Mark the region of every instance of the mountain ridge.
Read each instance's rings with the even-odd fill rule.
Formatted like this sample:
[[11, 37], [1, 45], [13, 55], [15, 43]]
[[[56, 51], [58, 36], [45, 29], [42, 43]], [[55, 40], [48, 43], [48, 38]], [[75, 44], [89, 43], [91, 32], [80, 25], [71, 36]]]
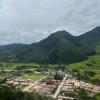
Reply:
[[[36, 43], [28, 44], [30, 45], [22, 44], [13, 44], [4, 46], [0, 46], [0, 61], [4, 61], [21, 62], [26, 62], [43, 63], [71, 63], [83, 60], [88, 58], [88, 55], [91, 54], [91, 55], [95, 53], [95, 49], [90, 49], [93, 48], [94, 48], [96, 43], [100, 40], [100, 27], [98, 27], [82, 35], [78, 36], [74, 36], [70, 34], [70, 33], [63, 30], [64, 31], [58, 31], [54, 33], [53, 33], [45, 39], [40, 41]], [[93, 45], [93, 46], [90, 45], [94, 44]]]

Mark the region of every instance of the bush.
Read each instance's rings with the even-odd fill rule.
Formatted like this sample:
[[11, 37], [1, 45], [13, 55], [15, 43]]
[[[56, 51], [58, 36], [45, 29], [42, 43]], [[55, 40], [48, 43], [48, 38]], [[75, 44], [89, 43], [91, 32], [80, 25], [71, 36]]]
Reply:
[[13, 86], [8, 86], [10, 87], [4, 86], [0, 86], [0, 100], [55, 100], [52, 98], [40, 95], [38, 93], [32, 92], [31, 93], [27, 92], [23, 92], [18, 89], [17, 89]]
[[93, 71], [84, 71], [85, 76], [88, 77], [93, 77], [97, 74]]
[[54, 77], [55, 80], [62, 80], [63, 78], [63, 76], [59, 74], [55, 74]]

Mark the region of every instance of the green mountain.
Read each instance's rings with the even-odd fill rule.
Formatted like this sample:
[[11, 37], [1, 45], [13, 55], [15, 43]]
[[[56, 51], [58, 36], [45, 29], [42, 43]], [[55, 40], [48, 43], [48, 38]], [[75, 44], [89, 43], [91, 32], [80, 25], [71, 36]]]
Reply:
[[0, 46], [0, 61], [20, 62], [25, 62], [42, 63], [71, 63], [80, 61], [85, 59], [88, 58], [88, 55], [93, 54], [95, 53], [95, 49], [93, 49], [100, 46], [96, 46], [94, 45], [98, 45], [96, 44], [100, 42], [100, 36], [99, 31], [100, 33], [100, 27], [98, 27], [93, 30], [82, 35], [77, 37], [75, 36], [73, 36], [69, 33], [65, 31], [59, 31], [51, 34], [50, 36], [43, 40], [37, 43], [29, 44], [31, 45], [19, 44], [13, 44], [4, 46]]
[[100, 26], [98, 27], [97, 27], [90, 31], [84, 34], [79, 36], [79, 38], [81, 42], [81, 43], [84, 47], [90, 51], [90, 50], [95, 51], [96, 49], [96, 52], [100, 52]]
[[84, 52], [84, 50], [81, 46], [81, 44], [79, 44], [76, 38], [67, 32], [63, 31], [59, 31], [57, 32], [52, 34], [47, 38], [37, 43], [29, 45], [30, 46], [26, 48], [26, 46], [24, 49], [20, 49], [19, 52], [16, 56], [18, 61], [27, 62], [43, 63], [67, 63], [76, 62], [78, 60], [82, 60], [86, 58], [86, 56]]
[[14, 61], [12, 60], [16, 59], [16, 55], [19, 50], [27, 46], [28, 45], [21, 44], [17, 44], [16, 43], [12, 44], [3, 46], [0, 46], [0, 61]]

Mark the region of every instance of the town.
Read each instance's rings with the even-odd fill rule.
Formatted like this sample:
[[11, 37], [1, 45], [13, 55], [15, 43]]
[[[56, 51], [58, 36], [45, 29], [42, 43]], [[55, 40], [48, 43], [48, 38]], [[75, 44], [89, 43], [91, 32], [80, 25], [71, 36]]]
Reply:
[[[29, 72], [27, 73], [34, 76], [32, 76], [33, 78], [36, 74], [38, 77], [38, 78], [33, 80], [32, 78], [25, 75], [22, 75], [18, 76], [20, 75], [13, 76], [9, 78], [8, 77], [6, 83], [2, 84], [8, 86], [12, 85], [16, 87], [16, 88], [20, 88], [22, 90], [20, 91], [25, 91], [30, 92], [34, 91], [40, 94], [41, 95], [48, 96], [49, 98], [49, 96], [58, 100], [74, 100], [74, 99], [78, 94], [81, 89], [87, 89], [85, 90], [89, 91], [89, 95], [92, 97], [96, 95], [98, 93], [100, 93], [100, 86], [95, 85], [84, 81], [78, 80], [77, 77], [76, 77], [69, 73], [66, 69], [62, 67], [63, 68], [57, 68], [59, 67], [55, 68], [45, 68], [45, 71], [44, 68], [39, 68], [38, 72], [36, 68], [34, 69], [27, 69], [29, 70], [24, 69], [24, 74], [27, 70]], [[8, 70], [6, 71], [4, 72], [6, 73], [13, 72]], [[19, 70], [14, 71], [16, 72]]]

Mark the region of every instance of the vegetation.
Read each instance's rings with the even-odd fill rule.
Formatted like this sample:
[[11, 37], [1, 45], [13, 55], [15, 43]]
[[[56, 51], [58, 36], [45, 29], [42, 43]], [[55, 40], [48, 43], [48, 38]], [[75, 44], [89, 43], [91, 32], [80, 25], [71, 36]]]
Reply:
[[87, 59], [89, 55], [93, 55], [97, 53], [100, 53], [100, 27], [98, 27], [88, 32], [87, 33], [76, 37], [77, 36], [73, 36], [69, 33], [65, 31], [59, 31], [52, 34], [47, 38], [37, 43], [29, 44], [31, 45], [17, 44], [13, 44], [4, 46], [0, 46], [0, 61], [13, 62], [18, 62], [23, 63], [21, 62], [27, 63], [29, 62], [40, 63], [44, 64], [42, 63], [48, 64], [46, 63], [57, 64], [62, 64], [66, 63], [68, 64], [78, 62]]
[[98, 93], [95, 97], [96, 100], [100, 100], [100, 93]]
[[96, 100], [95, 97], [88, 96], [90, 95], [89, 91], [85, 90], [86, 89], [81, 89], [79, 92], [78, 97], [77, 95], [76, 100]]
[[54, 70], [59, 70], [60, 69], [65, 71], [65, 66], [67, 65], [51, 65], [53, 64], [47, 65], [40, 64], [28, 63], [8, 63], [0, 62], [0, 65], [3, 65], [1, 66], [0, 67], [0, 71], [1, 69], [0, 74], [0, 84], [4, 79], [9, 78], [16, 76], [22, 76], [26, 79], [31, 79], [35, 81], [36, 80], [38, 80], [42, 78], [45, 74], [45, 72], [51, 71], [50, 72], [53, 70], [56, 71]]
[[63, 76], [59, 74], [56, 73], [54, 76], [54, 79], [57, 80], [62, 80], [63, 78]]
[[41, 64], [29, 63], [18, 63], [4, 62], [0, 62], [0, 70], [19, 70], [23, 69], [36, 68], [43, 66], [45, 66]]
[[89, 95], [92, 93], [90, 91], [83, 89], [81, 89], [78, 94], [78, 96], [76, 96], [75, 100], [100, 100], [100, 93], [99, 93], [94, 96]]
[[[99, 32], [100, 28], [96, 28], [89, 33], [87, 33], [78, 37], [73, 36], [67, 32], [65, 31], [59, 31], [50, 35], [49, 37], [37, 43], [32, 44], [28, 45], [18, 44], [14, 44], [3, 46], [0, 47], [0, 61], [13, 62], [23, 62], [27, 63], [29, 62], [40, 63], [44, 63], [59, 64], [64, 64], [74, 63], [88, 58], [88, 55], [94, 55], [96, 53], [95, 48], [96, 50], [96, 46], [100, 40], [100, 36]], [[90, 34], [91, 33], [93, 34]]]
[[[1, 60], [0, 66], [0, 70], [2, 70], [0, 74], [0, 84], [1, 84], [5, 82], [7, 77], [17, 76], [24, 76], [25, 79], [29, 79], [36, 80], [41, 79], [43, 76], [42, 72], [37, 74], [33, 72], [29, 73], [28, 74], [29, 70], [25, 71], [27, 72], [22, 72], [23, 69], [31, 69], [36, 68], [38, 72], [39, 71], [41, 70], [41, 72], [47, 70], [46, 67], [52, 67], [52, 63], [53, 64], [69, 64], [69, 71], [75, 75], [80, 79], [81, 79], [100, 85], [100, 27], [98, 27], [89, 32], [80, 36], [73, 36], [67, 32], [63, 31], [59, 31], [55, 33], [50, 35], [49, 37], [37, 43], [32, 44], [28, 45], [18, 44], [13, 44], [4, 46], [0, 46], [0, 62]], [[34, 92], [30, 93], [25, 92], [21, 92], [20, 90], [13, 87], [12, 86], [8, 87], [4, 86], [0, 86], [0, 100], [29, 100], [27, 99], [34, 100], [54, 100], [51, 98], [47, 98], [49, 97], [42, 96]], [[76, 100], [99, 100], [100, 98], [100, 94], [96, 95], [95, 98], [91, 98], [86, 90], [82, 89], [76, 98]], [[14, 72], [6, 74], [3, 70], [18, 70], [18, 72]], [[56, 79], [62, 79], [62, 76], [57, 74], [53, 77]], [[39, 69], [42, 67], [44, 69]], [[35, 64], [35, 63], [39, 63], [40, 64]], [[54, 70], [56, 69], [53, 66]], [[47, 65], [47, 64], [51, 64], [51, 65]], [[57, 65], [53, 65], [56, 66], [57, 68]], [[45, 66], [43, 65], [44, 63], [45, 65]]]
[[[34, 92], [29, 93], [27, 92], [23, 92], [18, 89], [14, 88], [16, 87], [11, 86], [7, 87], [9, 86], [0, 86], [0, 100], [55, 100], [53, 99], [52, 98], [40, 95]], [[6, 95], [5, 96], [5, 94], [6, 94]]]
[[7, 73], [0, 74], [0, 84], [5, 83], [6, 79], [9, 78], [16, 76], [23, 76], [25, 80], [26, 79], [30, 79], [34, 81], [38, 80], [42, 78], [43, 78], [44, 74], [42, 73], [37, 73], [27, 72], [29, 73], [18, 72], [21, 74], [16, 73], [12, 74], [14, 73], [10, 73], [6, 74]]
[[24, 78], [26, 79], [30, 79], [35, 81], [40, 79], [43, 78], [44, 75], [42, 73], [38, 73], [34, 74], [36, 73], [30, 74], [31, 73], [27, 74], [24, 74]]
[[43, 69], [50, 68], [56, 68], [61, 69], [59, 68], [63, 69], [61, 68], [65, 69], [65, 66], [68, 64], [43, 64], [29, 63], [18, 63], [4, 62], [0, 62], [0, 70], [17, 70], [30, 69], [34, 69], [35, 68], [39, 70], [39, 68], [45, 68]]
[[94, 55], [96, 56], [90, 56], [89, 59], [78, 63], [70, 64], [69, 67], [71, 70], [73, 74], [77, 75], [80, 79], [84, 79], [90, 81], [94, 83], [100, 84], [100, 56], [98, 55]]

